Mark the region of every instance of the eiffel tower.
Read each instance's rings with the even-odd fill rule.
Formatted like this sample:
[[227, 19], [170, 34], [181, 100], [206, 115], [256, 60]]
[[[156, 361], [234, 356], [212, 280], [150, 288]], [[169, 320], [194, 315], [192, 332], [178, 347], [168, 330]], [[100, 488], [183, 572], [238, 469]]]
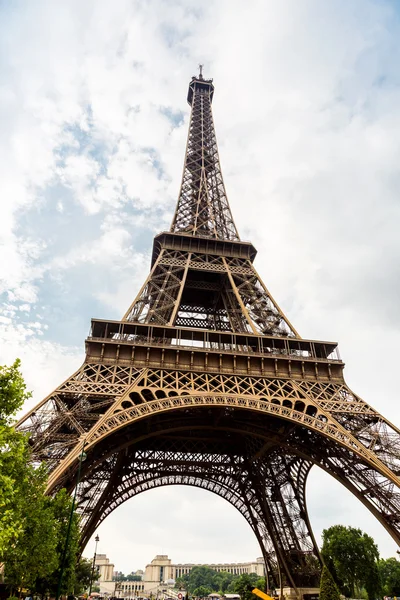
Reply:
[[241, 241], [230, 210], [222, 175], [212, 114], [213, 81], [204, 78], [201, 71], [189, 84], [188, 97], [191, 113], [181, 188], [170, 230], [155, 235], [149, 276], [121, 321], [92, 319], [84, 364], [19, 422], [19, 430], [29, 432], [34, 460], [46, 462], [49, 470], [48, 494], [64, 487], [72, 494], [83, 449], [88, 456], [82, 467], [78, 496], [83, 548], [102, 521], [123, 502], [146, 490], [166, 485], [181, 484], [204, 488], [226, 499], [244, 516], [260, 544], [271, 587], [285, 585], [300, 599], [305, 588], [318, 588], [321, 560], [308, 516], [305, 493], [307, 477], [313, 465], [317, 465], [345, 486], [373, 513], [397, 543], [400, 539], [400, 431], [347, 387], [343, 375], [344, 366], [335, 343], [301, 338], [279, 307], [253, 266], [256, 250], [251, 243]]

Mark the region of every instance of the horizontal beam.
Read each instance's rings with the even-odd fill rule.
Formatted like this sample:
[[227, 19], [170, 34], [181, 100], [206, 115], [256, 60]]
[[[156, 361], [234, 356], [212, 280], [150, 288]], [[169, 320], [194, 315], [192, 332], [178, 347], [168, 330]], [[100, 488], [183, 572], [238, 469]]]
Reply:
[[167, 346], [191, 346], [212, 351], [213, 349], [225, 351], [231, 350], [241, 352], [241, 347], [246, 347], [249, 352], [270, 353], [316, 359], [341, 360], [338, 351], [337, 342], [320, 341], [279, 336], [261, 335], [250, 333], [238, 333], [223, 331], [200, 330], [173, 326], [123, 321], [92, 319], [90, 332], [87, 340], [104, 340], [130, 343], [134, 345], [142, 340], [147, 344], [161, 343]]
[[257, 252], [252, 243], [219, 239], [199, 236], [187, 235], [181, 233], [163, 232], [154, 237], [152, 260], [152, 266], [155, 262], [162, 248], [177, 250], [229, 257], [250, 259], [253, 262]]

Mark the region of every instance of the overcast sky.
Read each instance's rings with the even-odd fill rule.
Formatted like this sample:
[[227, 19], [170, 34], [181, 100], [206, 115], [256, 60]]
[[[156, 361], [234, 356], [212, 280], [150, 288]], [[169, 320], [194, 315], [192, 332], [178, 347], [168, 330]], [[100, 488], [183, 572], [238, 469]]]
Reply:
[[[251, 239], [259, 251], [255, 267], [302, 337], [339, 341], [349, 386], [395, 423], [400, 423], [398, 379], [400, 339], [399, 299], [400, 219], [400, 30], [398, 2], [379, 0], [295, 0], [135, 1], [81, 0], [13, 2], [0, 3], [0, 187], [1, 363], [9, 363], [20, 356], [28, 385], [38, 402], [81, 364], [91, 317], [118, 319], [125, 312], [147, 273], [153, 234], [169, 226], [178, 193], [188, 123], [187, 86], [200, 61], [215, 84], [214, 113], [224, 176], [232, 210], [243, 240]], [[149, 491], [119, 508], [101, 525], [98, 551], [106, 553], [119, 570], [127, 572], [144, 566], [158, 553], [166, 553], [176, 562], [253, 560], [261, 553], [246, 521], [229, 504], [205, 491], [173, 487]], [[310, 478], [308, 496], [311, 517], [318, 540], [323, 528], [339, 522], [358, 526], [376, 538], [383, 557], [395, 554], [395, 543], [369, 513], [338, 484], [315, 469]], [[91, 541], [85, 554], [94, 552]]]

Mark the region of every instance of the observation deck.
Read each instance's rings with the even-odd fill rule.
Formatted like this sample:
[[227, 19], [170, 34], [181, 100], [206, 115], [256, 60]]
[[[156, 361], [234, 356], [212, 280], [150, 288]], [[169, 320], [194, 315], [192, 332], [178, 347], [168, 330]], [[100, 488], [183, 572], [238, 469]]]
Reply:
[[344, 364], [340, 357], [336, 343], [287, 337], [270, 336], [207, 330], [119, 321], [99, 320], [93, 319], [90, 332], [86, 342], [87, 361], [109, 364], [119, 363], [130, 364], [140, 367], [153, 367], [172, 369], [206, 371], [299, 379], [343, 381], [343, 372]]

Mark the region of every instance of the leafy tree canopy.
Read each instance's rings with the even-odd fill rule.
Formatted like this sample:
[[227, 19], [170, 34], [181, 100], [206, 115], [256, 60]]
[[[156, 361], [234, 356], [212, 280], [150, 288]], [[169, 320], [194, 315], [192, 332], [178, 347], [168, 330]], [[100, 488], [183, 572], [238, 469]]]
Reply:
[[[49, 569], [44, 577], [37, 580], [35, 585], [34, 590], [42, 594], [56, 594], [60, 574], [62, 558], [64, 551], [67, 534], [68, 524], [71, 517], [72, 500], [68, 495], [65, 489], [62, 489], [54, 498], [50, 499], [54, 524], [56, 541], [55, 549], [56, 553], [56, 561], [55, 568]], [[80, 536], [78, 515], [73, 512], [66, 555], [65, 560], [61, 585], [61, 594], [67, 594], [72, 593], [77, 585], [82, 585], [77, 580], [77, 563], [79, 552], [79, 536]], [[85, 571], [85, 565], [81, 566]]]
[[[249, 574], [242, 574], [235, 580], [230, 588], [232, 591], [240, 595], [241, 600], [250, 600], [255, 599], [251, 591], [260, 584], [260, 579], [258, 575], [254, 573]], [[265, 581], [263, 577], [263, 584], [265, 587]]]
[[[53, 499], [45, 495], [47, 475], [44, 465], [37, 468], [32, 465], [27, 436], [15, 430], [14, 425], [16, 413], [30, 396], [20, 371], [20, 361], [16, 360], [12, 366], [0, 366], [0, 564], [5, 562], [5, 581], [11, 590], [24, 588], [34, 591], [38, 589], [55, 592], [54, 582], [58, 575], [60, 559], [66, 536], [66, 524], [71, 514], [71, 500], [63, 489]], [[66, 562], [65, 577], [63, 585], [65, 591], [71, 591], [74, 583], [79, 531], [77, 515], [73, 515], [72, 527]]]
[[23, 509], [23, 515], [19, 516], [20, 520], [21, 534], [14, 537], [14, 543], [8, 545], [2, 555], [5, 565], [5, 581], [12, 589], [24, 588], [33, 589], [37, 579], [45, 576], [53, 569], [57, 568], [57, 555], [56, 551], [57, 539], [56, 525], [52, 508], [51, 499], [44, 495], [46, 479], [46, 473], [44, 469], [35, 469], [27, 467], [23, 482], [19, 482], [20, 488], [17, 493], [24, 493], [23, 497], [19, 499], [19, 507]]
[[335, 525], [323, 531], [322, 536], [323, 540], [322, 553], [325, 563], [333, 577], [341, 593], [349, 597], [360, 597], [362, 588], [366, 590], [369, 599], [372, 600], [379, 594], [380, 586], [378, 567], [379, 552], [374, 540], [365, 533], [358, 529], [341, 525]]
[[193, 594], [195, 589], [202, 587], [211, 590], [207, 593], [218, 590], [218, 584], [216, 578], [217, 573], [212, 569], [208, 567], [204, 566], [201, 566], [191, 569], [190, 573], [182, 578], [186, 583], [186, 588], [190, 594]]
[[141, 581], [142, 577], [132, 572], [130, 574], [126, 575], [121, 572], [117, 572], [116, 576], [113, 576], [113, 580], [122, 582], [123, 581]]
[[211, 589], [205, 586], [198, 586], [200, 587], [194, 589], [193, 592], [193, 596], [197, 598], [203, 598], [209, 595], [212, 591]]
[[218, 572], [206, 566], [196, 566], [191, 569], [190, 573], [184, 575], [176, 579], [175, 587], [179, 589], [184, 589], [188, 591], [190, 595], [202, 597], [198, 592], [200, 587], [204, 593], [204, 590], [209, 590], [207, 595], [212, 592], [216, 592], [223, 594], [228, 591], [234, 592], [233, 586], [236, 580], [241, 578], [225, 571]]
[[6, 549], [15, 542], [22, 535], [25, 505], [24, 499], [28, 492], [32, 477], [32, 473], [26, 467], [29, 456], [26, 436], [15, 431], [13, 424], [17, 412], [22, 406], [25, 400], [30, 397], [19, 369], [21, 362], [17, 359], [11, 367], [0, 366], [0, 564], [3, 560], [2, 557]]
[[[76, 567], [75, 571], [74, 594], [79, 595], [86, 591], [90, 585], [92, 573], [92, 561], [88, 559], [84, 558], [80, 558]], [[96, 576], [96, 570], [93, 576]], [[92, 591], [96, 591], [92, 587]]]
[[388, 596], [392, 597], [396, 596], [400, 596], [400, 561], [393, 557], [385, 560], [383, 559], [379, 560], [378, 565], [378, 569], [380, 578], [382, 583], [383, 593]]
[[20, 371], [20, 367], [21, 363], [19, 359], [16, 359], [12, 366], [0, 366], [0, 426], [11, 426], [15, 419], [16, 414], [23, 405], [25, 401], [31, 397], [31, 393], [27, 391], [23, 377]]

